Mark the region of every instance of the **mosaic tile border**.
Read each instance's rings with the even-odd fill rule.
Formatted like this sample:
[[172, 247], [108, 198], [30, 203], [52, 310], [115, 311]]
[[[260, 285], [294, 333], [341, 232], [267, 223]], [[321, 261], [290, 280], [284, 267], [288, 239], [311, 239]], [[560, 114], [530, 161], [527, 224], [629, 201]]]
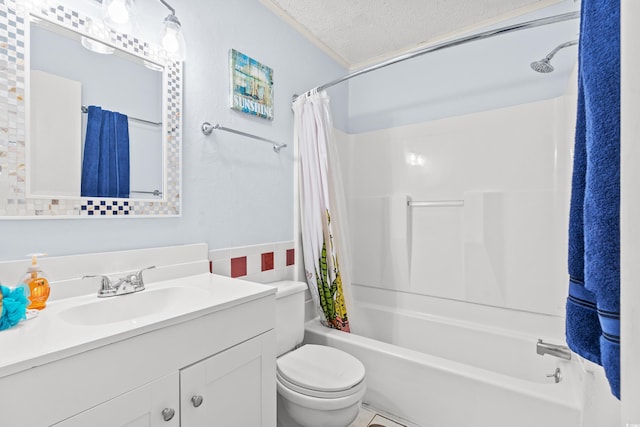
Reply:
[[293, 280], [296, 266], [295, 247], [293, 240], [273, 243], [209, 250], [210, 268], [212, 273], [234, 278], [238, 278], [260, 283], [268, 283], [280, 280]]
[[[38, 9], [28, 0], [5, 0], [0, 3], [0, 218], [24, 218], [46, 216], [69, 217], [179, 216], [181, 212], [181, 156], [182, 62], [170, 61], [159, 47], [145, 42], [135, 37], [108, 29], [100, 22], [61, 5], [46, 9]], [[166, 122], [166, 166], [165, 197], [164, 201], [103, 198], [27, 198], [25, 165], [26, 151], [26, 125], [25, 87], [26, 73], [25, 66], [27, 19], [29, 14], [99, 40], [132, 54], [165, 65], [167, 117]]]

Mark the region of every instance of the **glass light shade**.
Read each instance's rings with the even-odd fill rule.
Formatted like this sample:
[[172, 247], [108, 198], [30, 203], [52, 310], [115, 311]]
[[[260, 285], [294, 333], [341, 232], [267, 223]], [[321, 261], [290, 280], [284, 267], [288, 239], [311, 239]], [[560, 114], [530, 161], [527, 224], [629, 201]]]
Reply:
[[145, 60], [143, 62], [144, 66], [151, 70], [159, 72], [163, 72], [164, 68], [162, 66], [152, 62]]
[[89, 38], [82, 35], [81, 39], [81, 43], [83, 47], [96, 53], [103, 54], [113, 54], [115, 49], [112, 47], [105, 44]]
[[169, 58], [176, 60], [183, 61], [186, 56], [186, 45], [180, 23], [175, 15], [168, 15], [164, 22], [164, 26], [161, 33], [161, 43]]
[[102, 0], [102, 9], [104, 21], [109, 27], [122, 32], [129, 33], [135, 30], [135, 4], [134, 0]]
[[102, 54], [110, 54], [114, 53], [114, 47], [108, 45], [98, 40], [103, 40], [107, 39], [108, 32], [104, 24], [101, 20], [93, 20], [89, 18], [86, 20], [87, 36], [81, 36], [81, 43], [83, 47], [94, 52]]

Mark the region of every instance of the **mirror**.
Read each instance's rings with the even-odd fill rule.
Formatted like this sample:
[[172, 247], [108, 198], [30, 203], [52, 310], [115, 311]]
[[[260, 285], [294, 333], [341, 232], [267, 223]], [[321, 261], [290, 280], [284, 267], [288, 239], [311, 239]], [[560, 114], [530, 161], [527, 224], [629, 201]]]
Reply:
[[[83, 175], [83, 160], [87, 154], [85, 147], [89, 105], [98, 106], [106, 110], [119, 112], [128, 116], [129, 156], [129, 198], [162, 198], [163, 185], [162, 85], [164, 67], [138, 57], [119, 50], [113, 50], [111, 54], [97, 53], [84, 47], [88, 40], [73, 32], [48, 22], [32, 18], [30, 24], [30, 90], [28, 96], [30, 115], [30, 130], [27, 142], [28, 152], [27, 187], [29, 196], [81, 196], [81, 178], [86, 178], [90, 171]], [[99, 194], [85, 194], [89, 196], [102, 196]]]
[[[128, 35], [106, 29], [103, 24], [62, 6], [52, 9], [29, 9], [26, 2], [18, 1], [15, 9], [0, 4], [0, 21], [9, 28], [10, 37], [6, 46], [0, 46], [0, 76], [9, 82], [6, 117], [0, 113], [0, 129], [6, 129], [9, 137], [0, 141], [0, 218], [54, 216], [175, 216], [180, 214], [180, 185], [181, 63], [168, 60], [160, 48]], [[118, 153], [127, 152], [118, 165], [117, 182], [126, 183], [126, 192], [108, 193], [87, 191], [87, 178], [97, 169], [91, 161], [93, 140], [101, 124], [95, 125], [98, 110], [126, 115], [124, 123], [116, 133], [118, 141], [126, 140], [126, 150], [120, 147]], [[87, 48], [97, 46], [113, 53], [103, 55]], [[2, 55], [9, 60], [3, 64]]]

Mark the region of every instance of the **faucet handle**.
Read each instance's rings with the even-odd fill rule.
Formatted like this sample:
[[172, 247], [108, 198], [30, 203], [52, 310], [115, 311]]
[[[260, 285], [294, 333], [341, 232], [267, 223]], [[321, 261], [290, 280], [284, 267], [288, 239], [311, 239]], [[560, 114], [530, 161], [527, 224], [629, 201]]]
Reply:
[[133, 275], [131, 277], [131, 283], [135, 285], [136, 286], [144, 286], [143, 276], [142, 275], [143, 271], [156, 268], [156, 266], [154, 265], [139, 270]]
[[86, 278], [101, 277], [101, 284], [100, 288], [98, 292], [98, 296], [106, 296], [110, 295], [114, 293], [115, 289], [109, 277], [105, 275], [86, 275], [81, 278]]

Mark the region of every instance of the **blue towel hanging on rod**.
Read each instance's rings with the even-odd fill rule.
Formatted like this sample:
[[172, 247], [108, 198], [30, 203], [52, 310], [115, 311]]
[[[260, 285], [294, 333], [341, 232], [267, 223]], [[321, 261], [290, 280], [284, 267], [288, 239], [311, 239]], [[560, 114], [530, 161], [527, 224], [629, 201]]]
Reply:
[[129, 136], [127, 116], [120, 113], [105, 110], [97, 106], [88, 106], [87, 127], [83, 158], [81, 188], [81, 196], [88, 197], [105, 197], [128, 198], [130, 191]]
[[566, 311], [566, 336], [569, 347], [581, 356], [603, 366], [613, 394], [620, 399], [620, 226], [619, 222], [620, 196], [620, 2], [616, 0], [582, 0], [581, 27], [579, 47], [578, 98], [569, 234], [569, 270], [570, 280]]

